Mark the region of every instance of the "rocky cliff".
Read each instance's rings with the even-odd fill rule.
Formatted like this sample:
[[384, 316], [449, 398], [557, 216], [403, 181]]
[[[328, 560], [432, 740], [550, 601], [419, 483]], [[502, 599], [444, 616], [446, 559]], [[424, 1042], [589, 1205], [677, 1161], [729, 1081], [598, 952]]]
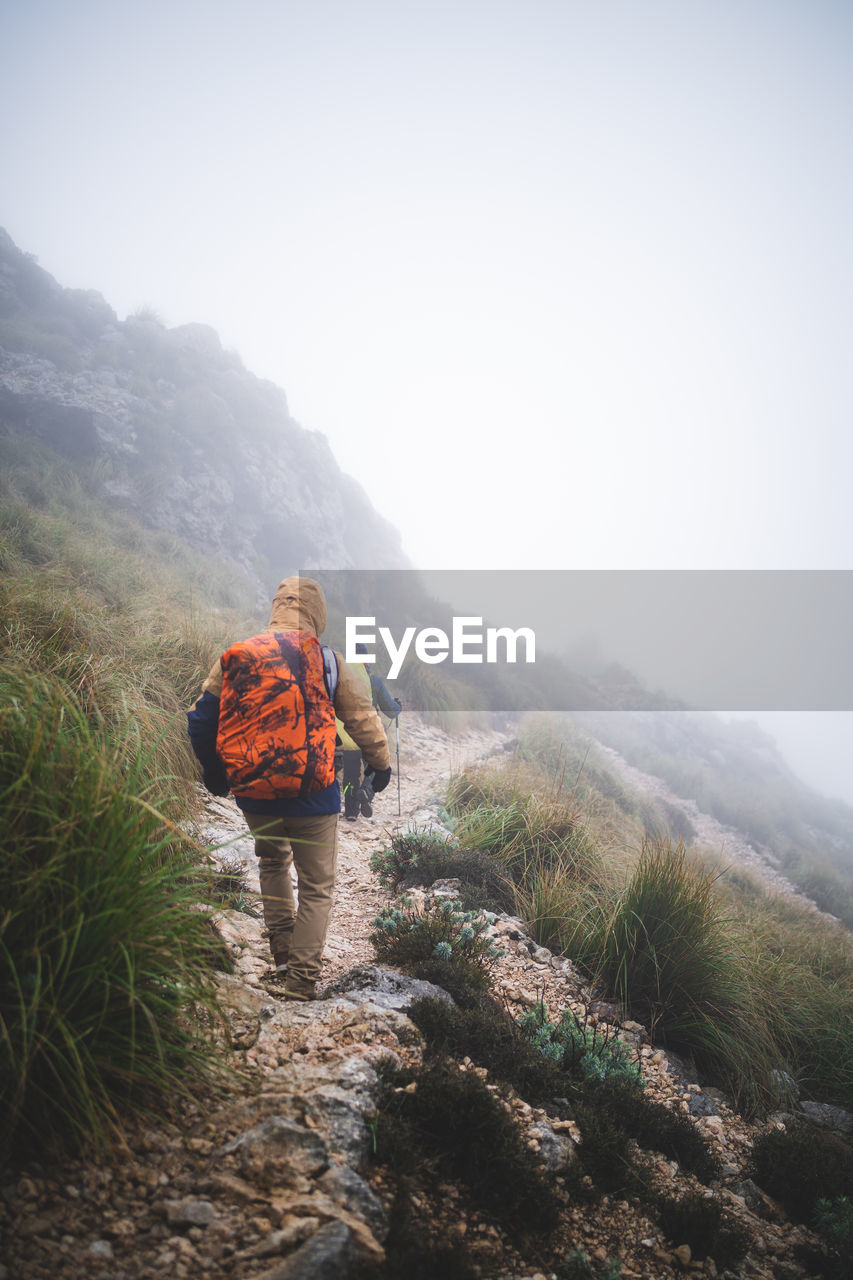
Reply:
[[360, 486], [341, 471], [324, 436], [301, 427], [290, 415], [284, 391], [250, 373], [235, 353], [224, 350], [215, 331], [201, 323], [168, 328], [153, 314], [141, 313], [122, 321], [97, 292], [63, 288], [0, 228], [0, 437], [17, 435], [63, 455], [76, 466], [97, 461], [104, 496], [133, 510], [144, 524], [170, 532], [198, 548], [233, 561], [250, 571], [266, 593], [284, 573], [310, 563], [335, 568], [405, 568], [398, 533], [376, 513]]

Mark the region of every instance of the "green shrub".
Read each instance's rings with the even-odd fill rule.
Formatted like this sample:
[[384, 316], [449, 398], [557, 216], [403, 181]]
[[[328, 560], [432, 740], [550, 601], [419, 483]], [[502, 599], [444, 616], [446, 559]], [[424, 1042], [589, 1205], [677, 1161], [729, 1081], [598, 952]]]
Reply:
[[821, 1198], [817, 1202], [813, 1216], [813, 1226], [833, 1255], [834, 1270], [840, 1276], [853, 1274], [853, 1204], [848, 1196], [841, 1196], [834, 1199]]
[[645, 1194], [646, 1188], [638, 1172], [631, 1152], [628, 1133], [594, 1100], [584, 1098], [573, 1106], [575, 1118], [581, 1131], [582, 1139], [579, 1151], [582, 1167], [600, 1191], [614, 1193]]
[[601, 913], [601, 883], [590, 884], [581, 876], [576, 861], [554, 852], [530, 858], [515, 883], [513, 912], [524, 922], [526, 928], [540, 945], [558, 953], [574, 953], [577, 949], [577, 939], [586, 937], [590, 928], [589, 919]]
[[[448, 851], [447, 841], [439, 834], [425, 830], [412, 830], [393, 834], [389, 848], [374, 851], [370, 857], [370, 869], [377, 875], [381, 885], [390, 892], [396, 892], [406, 877], [415, 871], [426, 860], [440, 864]], [[422, 884], [428, 881], [415, 879], [412, 884]], [[433, 879], [442, 878], [443, 873], [439, 872]]]
[[[476, 1204], [493, 1215], [515, 1239], [550, 1231], [557, 1223], [558, 1203], [509, 1111], [477, 1076], [441, 1059], [427, 1065], [416, 1076], [389, 1076], [379, 1107], [376, 1131], [376, 1158], [400, 1175], [431, 1167], [442, 1177], [460, 1180], [468, 1187]], [[405, 1085], [414, 1083], [414, 1090], [407, 1091]]]
[[638, 1088], [616, 1078], [603, 1081], [590, 1080], [584, 1087], [585, 1101], [605, 1111], [613, 1123], [645, 1149], [656, 1151], [678, 1162], [681, 1167], [707, 1184], [720, 1175], [720, 1161], [700, 1135], [693, 1121], [687, 1116], [649, 1098]]
[[489, 966], [504, 953], [484, 934], [488, 927], [487, 919], [461, 909], [458, 902], [446, 900], [421, 913], [411, 908], [404, 898], [402, 907], [392, 906], [383, 908], [375, 918], [370, 940], [378, 956], [403, 968], [434, 959], [483, 968]]
[[570, 1009], [565, 1009], [559, 1023], [555, 1025], [547, 1021], [545, 1007], [541, 1004], [526, 1013], [521, 1020], [521, 1028], [532, 1043], [543, 1056], [558, 1063], [575, 1078], [598, 1081], [617, 1080], [638, 1087], [642, 1087], [642, 1074], [638, 1063], [634, 1061], [630, 1049], [620, 1040], [587, 1024], [582, 1024]]
[[483, 995], [471, 1008], [455, 1008], [441, 999], [426, 999], [413, 1002], [409, 1015], [433, 1051], [460, 1059], [468, 1057], [477, 1065], [487, 1069], [491, 1078], [512, 1086], [529, 1104], [552, 1106], [566, 1091], [566, 1076], [561, 1065], [543, 1056], [508, 1011], [490, 997]]
[[822, 910], [842, 920], [849, 928], [853, 928], [853, 882], [849, 876], [824, 859], [813, 858], [809, 859], [800, 859], [793, 865], [786, 867], [786, 875]]
[[744, 1256], [749, 1245], [749, 1236], [733, 1216], [725, 1210], [717, 1200], [711, 1197], [692, 1195], [680, 1199], [662, 1198], [658, 1206], [658, 1218], [662, 1229], [674, 1246], [688, 1244], [695, 1259], [711, 1257], [719, 1269], [734, 1268]]
[[480, 965], [451, 956], [450, 958], [432, 956], [409, 964], [408, 970], [413, 977], [431, 983], [447, 992], [461, 1009], [477, 1008], [489, 990], [490, 978], [488, 970]]
[[759, 1136], [753, 1147], [753, 1178], [769, 1195], [778, 1200], [797, 1221], [810, 1222], [820, 1200], [853, 1196], [853, 1149], [839, 1139], [803, 1124], [798, 1124], [783, 1130], [771, 1130]]
[[212, 1076], [212, 1056], [199, 1031], [198, 1005], [212, 1007], [208, 977], [216, 954], [207, 914], [198, 909], [201, 888], [193, 867], [193, 849], [155, 807], [166, 795], [151, 788], [152, 770], [132, 721], [108, 735], [92, 724], [71, 698], [47, 678], [7, 667], [0, 670], [0, 824], [3, 834], [6, 892], [0, 918], [0, 1101], [9, 1118], [4, 1137], [22, 1149], [56, 1140], [106, 1142], [124, 1106], [144, 1107], [154, 1099], [168, 1102], [194, 1082]]

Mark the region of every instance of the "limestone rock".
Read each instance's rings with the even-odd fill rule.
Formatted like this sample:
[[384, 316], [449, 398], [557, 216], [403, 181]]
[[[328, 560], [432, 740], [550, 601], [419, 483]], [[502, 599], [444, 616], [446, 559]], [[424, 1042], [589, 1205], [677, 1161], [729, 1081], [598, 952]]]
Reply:
[[328, 988], [328, 995], [342, 996], [349, 1001], [360, 1003], [368, 1001], [382, 1009], [406, 1010], [415, 999], [433, 997], [452, 1002], [448, 993], [434, 984], [409, 977], [396, 971], [376, 966], [358, 966]]
[[800, 1109], [807, 1120], [815, 1126], [828, 1129], [849, 1141], [853, 1136], [853, 1113], [833, 1105], [806, 1100], [801, 1103]]
[[575, 1146], [570, 1138], [556, 1132], [547, 1122], [542, 1121], [527, 1132], [538, 1142], [540, 1159], [548, 1171], [555, 1173], [564, 1171], [577, 1157]]
[[228, 1143], [223, 1149], [223, 1154], [233, 1154], [238, 1157], [245, 1177], [263, 1185], [292, 1185], [294, 1178], [314, 1176], [327, 1168], [329, 1163], [328, 1147], [324, 1139], [317, 1133], [281, 1116], [272, 1118]]
[[733, 1189], [735, 1195], [741, 1197], [749, 1210], [756, 1215], [769, 1221], [782, 1222], [788, 1218], [785, 1210], [750, 1179], [744, 1179], [735, 1185]]
[[327, 1195], [350, 1212], [364, 1221], [379, 1241], [384, 1241], [388, 1232], [388, 1224], [386, 1212], [380, 1200], [360, 1175], [352, 1169], [345, 1166], [333, 1166], [325, 1172], [319, 1180], [319, 1185]]
[[166, 1222], [171, 1226], [190, 1226], [205, 1227], [215, 1220], [217, 1214], [214, 1206], [209, 1200], [189, 1199], [175, 1201], [167, 1201], [165, 1205]]
[[691, 1094], [688, 1100], [688, 1110], [691, 1115], [699, 1118], [704, 1117], [717, 1116], [719, 1113], [717, 1105], [713, 1099], [705, 1092], [700, 1091]]
[[337, 1086], [327, 1086], [314, 1090], [308, 1097], [306, 1103], [306, 1115], [310, 1121], [324, 1136], [330, 1150], [347, 1164], [353, 1167], [359, 1167], [367, 1156], [370, 1140], [366, 1119], [375, 1109], [369, 1099], [362, 1098], [352, 1090], [346, 1090]]
[[356, 1250], [352, 1234], [342, 1222], [332, 1222], [324, 1226], [309, 1240], [300, 1247], [283, 1262], [258, 1276], [255, 1280], [343, 1280], [353, 1272], [356, 1262]]

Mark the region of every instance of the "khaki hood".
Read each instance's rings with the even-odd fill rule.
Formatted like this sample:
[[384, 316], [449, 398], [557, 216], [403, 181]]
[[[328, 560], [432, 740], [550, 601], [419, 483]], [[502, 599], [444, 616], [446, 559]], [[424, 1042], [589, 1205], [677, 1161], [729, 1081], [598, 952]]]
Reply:
[[326, 628], [327, 612], [324, 594], [319, 584], [309, 578], [295, 576], [284, 579], [280, 584], [273, 601], [269, 625], [271, 630], [299, 630], [312, 632], [318, 639]]

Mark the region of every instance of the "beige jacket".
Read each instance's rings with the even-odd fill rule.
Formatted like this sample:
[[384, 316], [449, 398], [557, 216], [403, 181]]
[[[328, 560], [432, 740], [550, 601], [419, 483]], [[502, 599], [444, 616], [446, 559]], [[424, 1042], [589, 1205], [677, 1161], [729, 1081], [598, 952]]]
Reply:
[[[336, 652], [339, 675], [334, 707], [337, 718], [342, 721], [346, 731], [363, 753], [367, 764], [378, 771], [390, 767], [390, 756], [384, 727], [373, 705], [370, 692]], [[295, 576], [285, 579], [280, 583], [272, 604], [269, 629], [281, 631], [296, 630], [308, 631], [319, 638], [326, 627], [327, 611], [322, 589], [313, 579]], [[204, 683], [202, 691], [220, 697], [222, 689], [222, 671], [218, 659]]]

